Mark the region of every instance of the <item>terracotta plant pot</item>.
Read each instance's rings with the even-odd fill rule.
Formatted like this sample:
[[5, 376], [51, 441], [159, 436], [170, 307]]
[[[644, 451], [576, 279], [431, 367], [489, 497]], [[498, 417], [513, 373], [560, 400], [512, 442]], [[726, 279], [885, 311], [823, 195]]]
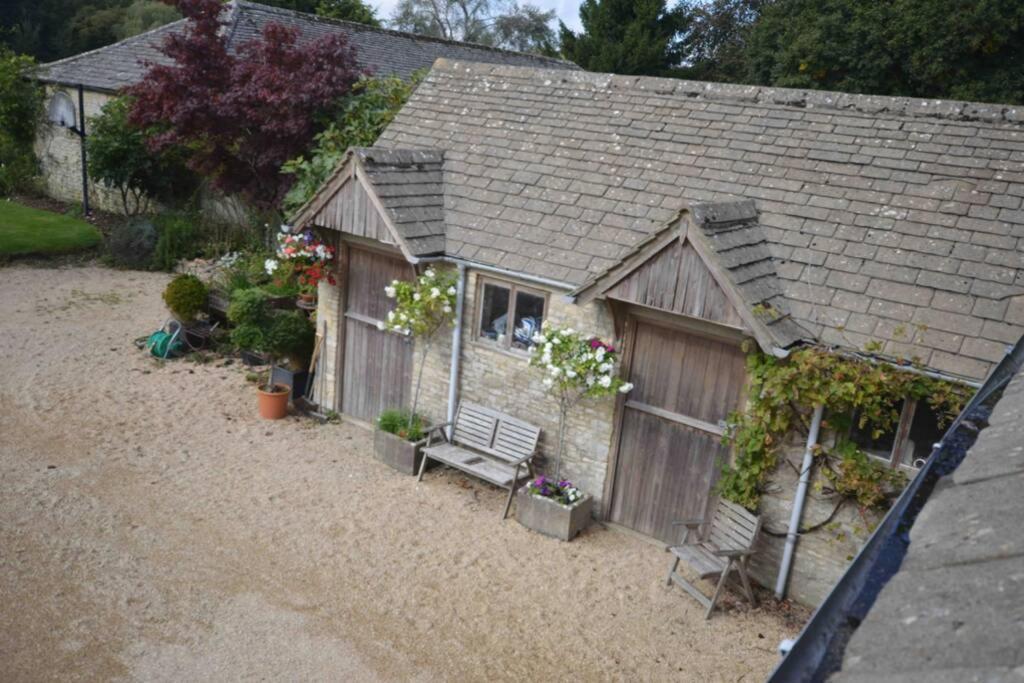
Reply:
[[290, 387], [283, 385], [274, 385], [273, 390], [268, 392], [261, 388], [258, 389], [258, 411], [261, 418], [266, 419], [280, 419], [286, 417], [288, 413], [288, 404], [291, 391]]

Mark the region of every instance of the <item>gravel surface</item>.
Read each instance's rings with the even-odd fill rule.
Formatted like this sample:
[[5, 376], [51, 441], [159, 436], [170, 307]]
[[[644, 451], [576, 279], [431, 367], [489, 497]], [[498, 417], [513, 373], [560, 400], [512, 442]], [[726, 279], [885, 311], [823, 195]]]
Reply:
[[319, 425], [295, 417], [269, 424], [256, 418], [254, 391], [238, 364], [153, 361], [135, 348], [131, 340], [155, 329], [166, 315], [159, 296], [168, 276], [91, 267], [45, 268], [14, 266], [0, 269], [0, 675], [3, 680], [538, 680], [567, 677], [585, 680], [761, 680], [776, 662], [775, 646], [786, 632], [778, 614], [735, 608], [705, 622], [699, 605], [663, 582], [669, 556], [654, 546], [597, 525], [568, 545], [533, 534], [512, 520], [499, 521], [503, 492], [436, 469], [420, 484], [372, 460], [370, 434], [353, 425]]

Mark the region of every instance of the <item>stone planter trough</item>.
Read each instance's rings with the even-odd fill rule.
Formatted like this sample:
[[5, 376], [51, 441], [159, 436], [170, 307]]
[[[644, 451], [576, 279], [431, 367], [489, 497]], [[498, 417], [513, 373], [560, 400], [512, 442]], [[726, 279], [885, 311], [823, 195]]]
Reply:
[[[405, 474], [416, 475], [422, 458], [421, 450], [426, 440], [411, 442], [391, 433], [376, 429], [374, 435], [374, 454], [376, 459]], [[428, 468], [434, 463], [430, 461]]]
[[519, 523], [542, 534], [568, 542], [590, 524], [593, 500], [589, 494], [571, 506], [563, 505], [551, 499], [529, 494], [527, 486], [523, 486], [516, 493], [516, 518]]

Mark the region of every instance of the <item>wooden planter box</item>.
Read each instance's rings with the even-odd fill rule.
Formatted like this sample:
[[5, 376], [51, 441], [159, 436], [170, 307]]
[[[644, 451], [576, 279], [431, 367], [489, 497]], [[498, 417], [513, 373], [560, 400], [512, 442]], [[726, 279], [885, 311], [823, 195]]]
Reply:
[[527, 485], [516, 491], [516, 520], [528, 528], [548, 536], [564, 541], [570, 541], [590, 524], [593, 499], [589, 494], [571, 506], [563, 505], [551, 499], [530, 494]]
[[413, 475], [417, 474], [422, 457], [421, 449], [425, 441], [411, 442], [393, 434], [376, 429], [374, 436], [374, 454], [376, 459], [405, 474]]

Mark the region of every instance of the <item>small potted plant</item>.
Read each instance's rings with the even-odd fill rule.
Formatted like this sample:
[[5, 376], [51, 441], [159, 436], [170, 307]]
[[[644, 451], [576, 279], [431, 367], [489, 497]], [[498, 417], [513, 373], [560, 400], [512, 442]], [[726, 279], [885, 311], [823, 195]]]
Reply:
[[290, 226], [282, 225], [278, 237], [277, 259], [267, 259], [265, 266], [267, 273], [273, 275], [284, 263], [290, 267], [289, 275], [293, 273], [298, 277], [299, 291], [298, 306], [305, 310], [314, 310], [319, 281], [326, 279], [331, 285], [335, 284], [335, 279], [328, 265], [334, 259], [335, 249], [321, 240], [310, 230], [292, 234]]
[[545, 535], [565, 541], [570, 541], [590, 524], [593, 499], [578, 489], [569, 480], [555, 480], [541, 475], [517, 491], [516, 519], [526, 527]]
[[420, 415], [410, 415], [407, 411], [391, 409], [382, 412], [378, 418], [374, 438], [374, 454], [376, 459], [403, 473], [412, 475], [417, 473], [422, 456], [421, 449], [425, 442], [424, 421]]
[[541, 330], [532, 339], [530, 366], [543, 370], [542, 383], [548, 393], [558, 400], [559, 422], [552, 479], [541, 477], [518, 491], [517, 520], [529, 528], [563, 540], [569, 540], [588, 524], [592, 504], [590, 498], [560, 476], [568, 416], [580, 402], [628, 392], [634, 387], [617, 376], [618, 354], [613, 346], [593, 336], [584, 335], [571, 328], [560, 328], [545, 321]]

